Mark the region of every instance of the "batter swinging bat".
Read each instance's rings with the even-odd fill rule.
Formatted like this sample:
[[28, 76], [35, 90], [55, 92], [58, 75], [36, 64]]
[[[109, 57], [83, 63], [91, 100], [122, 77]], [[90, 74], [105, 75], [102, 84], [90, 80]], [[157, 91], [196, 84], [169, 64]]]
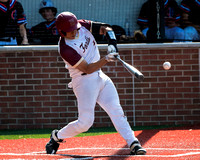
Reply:
[[131, 65], [127, 63], [120, 58], [120, 56], [116, 56], [116, 57], [125, 68], [133, 75], [140, 81], [143, 81], [144, 80], [144, 76], [141, 72]]

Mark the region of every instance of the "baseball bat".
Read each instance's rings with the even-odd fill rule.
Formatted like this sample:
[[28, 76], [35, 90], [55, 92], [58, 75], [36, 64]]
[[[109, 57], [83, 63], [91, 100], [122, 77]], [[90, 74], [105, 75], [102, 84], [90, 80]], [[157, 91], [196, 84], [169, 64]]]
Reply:
[[127, 63], [123, 60], [119, 57], [121, 56], [116, 56], [116, 57], [123, 66], [133, 75], [140, 81], [143, 81], [144, 79], [144, 75], [137, 69], [131, 65]]

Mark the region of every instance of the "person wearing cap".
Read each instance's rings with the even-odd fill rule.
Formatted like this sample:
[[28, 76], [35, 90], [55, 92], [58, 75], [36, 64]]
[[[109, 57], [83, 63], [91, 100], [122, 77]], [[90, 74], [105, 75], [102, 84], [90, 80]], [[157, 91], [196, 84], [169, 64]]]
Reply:
[[200, 41], [200, 17], [199, 19], [200, 11], [200, 0], [182, 0], [181, 3], [180, 7], [181, 11], [181, 26], [184, 30], [185, 34], [185, 39], [188, 41]]
[[45, 20], [45, 21], [38, 24], [32, 27], [29, 31], [30, 43], [33, 44], [50, 45], [56, 45], [58, 42], [59, 38], [59, 34], [56, 28], [55, 23], [56, 16], [57, 12], [57, 8], [55, 8], [52, 1], [50, 0], [42, 0], [40, 4], [40, 7], [39, 12], [41, 15]]
[[[177, 42], [184, 41], [184, 31], [181, 27], [180, 29], [180, 10], [176, 0], [164, 0], [164, 20], [165, 24], [164, 29], [165, 36], [163, 37], [162, 41], [164, 40], [168, 42]], [[150, 24], [151, 20], [154, 18], [150, 12], [151, 7], [152, 3], [156, 3], [154, 1], [148, 0], [143, 4], [138, 17], [137, 22], [137, 23], [140, 27], [141, 32], [140, 37], [142, 37], [142, 39], [144, 39], [143, 36], [145, 36], [147, 38], [148, 42], [151, 42], [152, 36], [150, 29], [150, 26], [153, 24]]]
[[24, 45], [28, 44], [28, 42], [26, 28], [27, 21], [26, 18], [22, 4], [16, 0], [0, 0], [0, 17], [1, 21], [0, 26], [0, 45], [20, 45], [20, 44]]

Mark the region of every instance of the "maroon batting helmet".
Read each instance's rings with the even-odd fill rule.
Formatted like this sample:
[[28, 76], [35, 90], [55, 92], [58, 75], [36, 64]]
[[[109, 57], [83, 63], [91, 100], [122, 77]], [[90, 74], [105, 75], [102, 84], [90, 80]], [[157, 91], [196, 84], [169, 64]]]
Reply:
[[81, 25], [78, 21], [76, 16], [73, 13], [69, 12], [63, 12], [59, 14], [56, 19], [56, 26], [59, 33], [63, 38], [65, 36], [66, 32], [70, 32], [74, 30], [78, 29], [82, 26]]

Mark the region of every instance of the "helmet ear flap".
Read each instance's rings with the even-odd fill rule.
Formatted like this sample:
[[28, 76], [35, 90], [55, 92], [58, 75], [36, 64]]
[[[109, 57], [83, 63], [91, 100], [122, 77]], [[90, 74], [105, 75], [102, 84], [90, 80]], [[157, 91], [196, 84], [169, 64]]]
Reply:
[[59, 30], [59, 33], [61, 37], [65, 37], [66, 36], [66, 32], [65, 32], [61, 30]]
[[59, 32], [61, 32], [63, 36], [66, 36], [66, 32], [62, 31]]

